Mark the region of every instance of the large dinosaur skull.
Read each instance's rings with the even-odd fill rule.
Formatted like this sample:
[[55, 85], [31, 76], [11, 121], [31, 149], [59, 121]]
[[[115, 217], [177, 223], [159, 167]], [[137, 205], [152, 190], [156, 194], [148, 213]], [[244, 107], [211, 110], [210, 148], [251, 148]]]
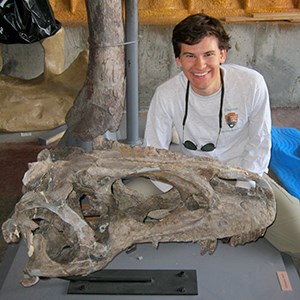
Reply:
[[[23, 285], [31, 285], [41, 277], [60, 277], [74, 275], [85, 275], [104, 268], [118, 253], [137, 243], [151, 242], [155, 246], [160, 242], [176, 241], [181, 242], [199, 242], [202, 254], [206, 252], [213, 253], [218, 239], [231, 238], [231, 245], [243, 244], [258, 239], [275, 218], [275, 202], [271, 189], [263, 179], [242, 169], [227, 167], [216, 161], [208, 158], [189, 157], [182, 154], [151, 148], [132, 147], [102, 139], [98, 144], [101, 149], [87, 154], [76, 148], [60, 148], [50, 151], [45, 149], [39, 154], [37, 162], [31, 164], [23, 179], [24, 187], [24, 195], [16, 206], [13, 216], [3, 224], [2, 230], [6, 242], [16, 242], [22, 234], [27, 244], [29, 260], [24, 272], [30, 280], [23, 280]], [[147, 196], [125, 185], [126, 181], [140, 177], [170, 184], [172, 188], [167, 192]], [[256, 187], [247, 192], [241, 192], [234, 185], [236, 179], [243, 180], [255, 180]]]

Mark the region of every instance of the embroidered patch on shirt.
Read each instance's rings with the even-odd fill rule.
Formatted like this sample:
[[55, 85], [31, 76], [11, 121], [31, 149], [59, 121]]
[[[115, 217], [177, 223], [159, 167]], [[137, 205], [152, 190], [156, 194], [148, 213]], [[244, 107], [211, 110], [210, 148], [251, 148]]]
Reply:
[[234, 112], [231, 112], [225, 115], [225, 120], [227, 124], [230, 128], [232, 128], [237, 124], [238, 120], [238, 114]]

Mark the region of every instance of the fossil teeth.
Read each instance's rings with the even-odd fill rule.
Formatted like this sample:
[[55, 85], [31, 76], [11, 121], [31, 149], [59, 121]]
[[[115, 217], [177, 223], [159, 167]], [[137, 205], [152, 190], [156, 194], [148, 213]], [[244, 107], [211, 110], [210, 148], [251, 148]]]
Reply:
[[207, 239], [205, 240], [201, 240], [199, 241], [200, 247], [200, 254], [203, 255], [207, 253], [209, 253], [211, 255], [215, 252], [217, 245], [217, 239], [211, 240]]

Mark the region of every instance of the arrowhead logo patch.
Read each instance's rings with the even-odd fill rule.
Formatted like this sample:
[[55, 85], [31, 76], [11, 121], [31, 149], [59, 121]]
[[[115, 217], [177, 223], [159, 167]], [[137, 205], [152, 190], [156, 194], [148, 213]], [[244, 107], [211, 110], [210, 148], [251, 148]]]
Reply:
[[232, 128], [237, 124], [238, 120], [238, 114], [234, 112], [231, 112], [225, 115], [225, 120], [227, 124], [230, 128]]

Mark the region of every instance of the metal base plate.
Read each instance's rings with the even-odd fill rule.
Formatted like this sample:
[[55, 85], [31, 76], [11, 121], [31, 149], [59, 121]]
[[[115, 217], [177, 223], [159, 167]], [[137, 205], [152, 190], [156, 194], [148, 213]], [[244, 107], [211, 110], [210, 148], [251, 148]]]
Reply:
[[128, 270], [115, 270], [102, 270], [85, 277], [72, 277], [67, 279], [70, 280], [68, 291], [68, 294], [96, 294], [119, 295], [198, 295], [196, 270], [136, 270], [132, 269]]

